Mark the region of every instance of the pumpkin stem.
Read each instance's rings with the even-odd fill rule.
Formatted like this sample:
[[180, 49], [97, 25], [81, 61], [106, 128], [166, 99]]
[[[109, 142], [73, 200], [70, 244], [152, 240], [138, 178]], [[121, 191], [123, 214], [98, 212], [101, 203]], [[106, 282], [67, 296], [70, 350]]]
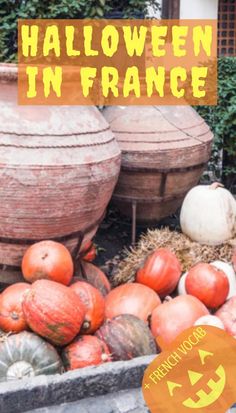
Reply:
[[165, 302], [169, 302], [172, 301], [173, 298], [170, 296], [166, 296], [164, 300], [164, 304]]
[[224, 188], [224, 185], [222, 183], [218, 182], [215, 182], [211, 184], [209, 188], [214, 190], [220, 187], [223, 188]]
[[147, 322], [150, 329], [151, 327], [151, 319], [152, 315], [150, 313], [147, 318]]
[[11, 318], [14, 320], [18, 320], [19, 319], [19, 315], [15, 312], [13, 311], [11, 314]]
[[109, 360], [109, 356], [107, 354], [103, 353], [101, 357], [102, 361], [107, 362]]
[[42, 257], [42, 260], [44, 260], [48, 257], [48, 253], [46, 251]]
[[89, 329], [91, 325], [90, 321], [86, 321], [88, 320], [84, 321], [82, 329], [85, 331]]

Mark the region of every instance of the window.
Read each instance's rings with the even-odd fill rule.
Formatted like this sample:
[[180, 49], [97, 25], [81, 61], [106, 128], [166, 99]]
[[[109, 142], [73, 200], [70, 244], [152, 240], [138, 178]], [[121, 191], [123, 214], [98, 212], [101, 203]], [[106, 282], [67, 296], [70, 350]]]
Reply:
[[218, 54], [221, 56], [236, 56], [236, 0], [219, 0], [218, 24]]

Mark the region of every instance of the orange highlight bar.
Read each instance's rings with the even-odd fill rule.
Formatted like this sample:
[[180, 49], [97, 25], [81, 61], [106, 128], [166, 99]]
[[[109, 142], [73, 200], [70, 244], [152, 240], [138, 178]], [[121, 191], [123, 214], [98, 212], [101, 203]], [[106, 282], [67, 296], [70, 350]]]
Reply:
[[217, 105], [217, 20], [39, 20], [35, 20], [18, 20], [18, 103], [22, 105], [185, 105]]

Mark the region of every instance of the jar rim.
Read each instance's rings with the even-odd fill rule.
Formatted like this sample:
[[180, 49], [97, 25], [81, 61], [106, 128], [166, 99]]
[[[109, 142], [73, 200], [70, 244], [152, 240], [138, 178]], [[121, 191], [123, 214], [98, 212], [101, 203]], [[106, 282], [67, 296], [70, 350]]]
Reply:
[[0, 81], [16, 81], [18, 76], [18, 71], [17, 64], [13, 63], [6, 63], [2, 62], [4, 63], [0, 63]]

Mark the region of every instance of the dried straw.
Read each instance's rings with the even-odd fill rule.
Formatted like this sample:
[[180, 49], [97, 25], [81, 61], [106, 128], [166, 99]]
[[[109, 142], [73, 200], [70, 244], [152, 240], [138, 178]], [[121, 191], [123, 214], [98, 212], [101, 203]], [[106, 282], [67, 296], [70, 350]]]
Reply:
[[233, 247], [230, 242], [217, 246], [212, 246], [202, 245], [196, 242], [191, 241], [188, 237], [183, 234], [176, 231], [172, 231], [168, 228], [162, 228], [164, 229], [148, 230], [147, 233], [142, 235], [136, 247], [129, 250], [126, 249], [124, 253], [125, 257], [123, 261], [121, 261], [112, 277], [112, 285], [115, 286], [125, 283], [134, 281], [136, 272], [144, 263], [149, 254], [161, 247], [166, 247], [176, 254], [183, 266], [183, 271], [186, 271], [194, 265], [200, 262], [204, 262], [209, 263], [215, 260], [219, 260], [227, 262], [231, 261]]

